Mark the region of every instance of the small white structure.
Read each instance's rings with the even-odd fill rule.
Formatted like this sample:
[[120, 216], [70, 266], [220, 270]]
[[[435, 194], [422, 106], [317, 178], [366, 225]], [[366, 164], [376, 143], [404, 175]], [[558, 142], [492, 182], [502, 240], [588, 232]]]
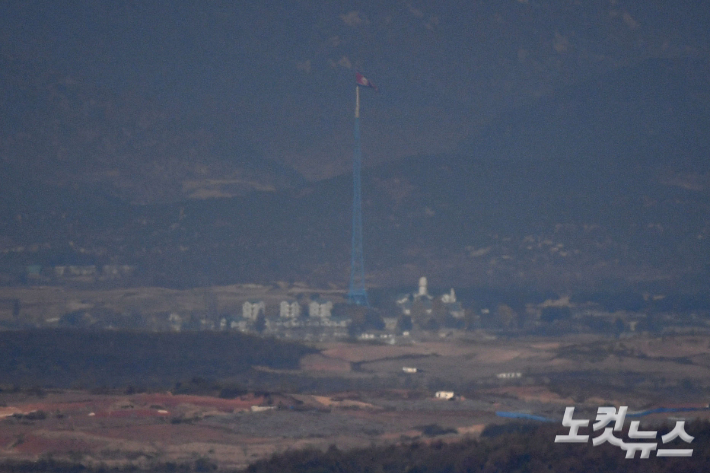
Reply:
[[[118, 277], [129, 276], [134, 272], [135, 267], [128, 265], [104, 265], [101, 269], [102, 275], [106, 277]], [[55, 268], [55, 274], [56, 272], [56, 266]]]
[[453, 400], [455, 395], [453, 391], [439, 391], [435, 393], [435, 397], [438, 399], [447, 400]]
[[499, 373], [495, 376], [500, 379], [508, 379], [521, 378], [522, 374], [519, 372], [510, 372], [506, 373]]
[[395, 317], [383, 317], [383, 321], [385, 324], [385, 330], [392, 331], [396, 330], [398, 319]]
[[235, 330], [242, 332], [247, 332], [249, 329], [249, 325], [247, 320], [233, 320], [230, 324], [230, 329]]
[[415, 304], [420, 304], [419, 309], [423, 308], [424, 313], [428, 315], [432, 313], [432, 303], [433, 297], [428, 292], [428, 282], [426, 276], [419, 277], [419, 284], [417, 292], [402, 294], [397, 297], [395, 301], [400, 308], [403, 315], [412, 316], [412, 309]]
[[243, 312], [242, 314], [244, 319], [255, 321], [258, 317], [260, 313], [265, 313], [265, 305], [264, 301], [256, 301], [252, 300], [244, 302], [243, 307]]
[[413, 374], [418, 372], [418, 369], [415, 367], [403, 367], [402, 370], [406, 373]]
[[417, 295], [420, 297], [426, 297], [428, 296], [427, 283], [427, 279], [425, 276], [421, 276], [419, 280], [419, 290]]
[[253, 412], [263, 412], [272, 410], [276, 410], [276, 406], [261, 406], [254, 405], [250, 406], [250, 411]]
[[441, 299], [444, 304], [448, 304], [455, 303], [456, 301], [456, 296], [453, 288], [450, 288], [450, 293], [441, 295]]
[[285, 300], [280, 303], [279, 317], [284, 318], [298, 318], [301, 312], [301, 308], [300, 304], [296, 301], [289, 301]]
[[330, 300], [320, 299], [321, 298], [313, 300], [309, 304], [309, 317], [330, 318], [333, 304]]
[[97, 271], [95, 265], [77, 266], [72, 265], [65, 268], [70, 276], [94, 276]]
[[181, 316], [177, 313], [173, 312], [171, 313], [170, 313], [168, 318], [168, 322], [170, 326], [173, 331], [180, 331], [182, 326], [183, 321]]

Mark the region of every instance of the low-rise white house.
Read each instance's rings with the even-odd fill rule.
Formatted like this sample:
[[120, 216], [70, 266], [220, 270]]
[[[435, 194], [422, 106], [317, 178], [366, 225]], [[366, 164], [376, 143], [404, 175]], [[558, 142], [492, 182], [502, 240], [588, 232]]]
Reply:
[[230, 329], [235, 330], [237, 330], [241, 332], [247, 332], [249, 328], [249, 324], [247, 320], [235, 320], [231, 321], [230, 325]]
[[168, 318], [168, 322], [170, 326], [173, 331], [180, 331], [182, 326], [183, 320], [181, 316], [177, 313], [173, 312], [171, 313], [170, 313]]
[[440, 391], [436, 392], [435, 396], [437, 399], [450, 400], [454, 399], [455, 395], [453, 391]]
[[[427, 315], [431, 315], [434, 307], [433, 302], [435, 298], [428, 293], [427, 282], [426, 277], [421, 277], [419, 283], [419, 288], [418, 292], [398, 295], [395, 301], [401, 310], [403, 315], [412, 316], [412, 309], [415, 303], [420, 304], [420, 309]], [[457, 319], [463, 319], [465, 315], [464, 309], [456, 297], [455, 291], [452, 287], [449, 292], [438, 297], [444, 305], [447, 314]]]
[[447, 295], [446, 293], [441, 296], [441, 299], [444, 304], [448, 304], [457, 302], [455, 292], [453, 288], [451, 288], [449, 293]]
[[309, 317], [330, 318], [333, 305], [332, 301], [318, 298], [314, 300], [309, 303]]
[[252, 320], [253, 321], [257, 319], [260, 313], [265, 313], [265, 305], [264, 301], [259, 301], [251, 300], [244, 302], [243, 307], [243, 312], [242, 314], [244, 319]]
[[301, 312], [301, 308], [300, 304], [296, 301], [291, 301], [283, 300], [280, 304], [279, 316], [283, 318], [298, 318]]
[[77, 266], [67, 266], [66, 269], [69, 275], [74, 276], [92, 276], [96, 274], [97, 270], [95, 265]]
[[521, 378], [522, 374], [523, 373], [517, 372], [508, 372], [506, 373], [499, 373], [495, 376], [500, 379], [508, 379]]
[[398, 318], [394, 317], [383, 317], [383, 321], [385, 324], [385, 330], [391, 331], [395, 330], [397, 326]]

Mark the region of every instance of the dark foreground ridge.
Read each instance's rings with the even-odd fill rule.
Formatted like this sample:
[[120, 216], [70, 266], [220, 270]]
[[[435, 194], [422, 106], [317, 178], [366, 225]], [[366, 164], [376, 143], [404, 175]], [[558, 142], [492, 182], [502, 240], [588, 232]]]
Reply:
[[[555, 435], [567, 433], [560, 425], [545, 425], [536, 427], [532, 424], [523, 424], [512, 433], [491, 437], [484, 431], [482, 440], [470, 440], [454, 443], [435, 442], [430, 444], [415, 443], [410, 445], [379, 447], [343, 452], [332, 446], [327, 452], [305, 450], [276, 456], [268, 460], [260, 461], [245, 469], [250, 473], [280, 472], [285, 473], [329, 472], [425, 472], [429, 473], [488, 472], [604, 472], [688, 472], [707, 471], [710, 466], [710, 422], [694, 422], [685, 426], [687, 431], [696, 438], [692, 441], [693, 454], [692, 458], [673, 458], [625, 459], [625, 452], [608, 444], [595, 447], [590, 444], [554, 444]], [[658, 429], [659, 434], [667, 432], [671, 429], [667, 425]], [[675, 448], [687, 448], [688, 444], [668, 446]]]
[[[413, 472], [441, 473], [486, 472], [586, 472], [590, 473], [639, 472], [692, 472], [707, 471], [710, 466], [710, 422], [692, 422], [686, 426], [686, 431], [694, 437], [692, 444], [693, 454], [691, 458], [673, 458], [625, 459], [623, 451], [608, 444], [595, 447], [577, 444], [554, 444], [555, 435], [565, 433], [561, 426], [523, 424], [507, 433], [495, 436], [484, 435], [480, 440], [467, 440], [455, 443], [433, 442], [342, 451], [333, 446], [325, 452], [311, 449], [301, 450], [275, 456], [268, 460], [258, 461], [242, 471], [247, 473], [376, 472], [388, 473]], [[131, 467], [120, 469], [104, 465], [86, 466], [82, 464], [45, 458], [39, 461], [6, 461], [0, 464], [0, 473], [116, 473], [137, 471], [161, 473], [206, 472], [218, 470], [217, 465], [207, 458], [199, 458], [191, 462], [177, 463], [170, 462], [154, 464], [147, 470]], [[667, 433], [671, 428], [667, 425], [658, 429], [660, 434]], [[672, 448], [687, 448], [689, 444], [680, 445], [668, 444]]]

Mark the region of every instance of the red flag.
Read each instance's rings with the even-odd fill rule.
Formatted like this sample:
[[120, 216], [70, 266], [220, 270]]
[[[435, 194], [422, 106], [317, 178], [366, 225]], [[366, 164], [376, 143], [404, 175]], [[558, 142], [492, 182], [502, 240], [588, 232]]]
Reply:
[[357, 85], [365, 87], [370, 87], [378, 91], [378, 90], [377, 86], [373, 84], [373, 83], [358, 72], [357, 74], [356, 72], [356, 81]]

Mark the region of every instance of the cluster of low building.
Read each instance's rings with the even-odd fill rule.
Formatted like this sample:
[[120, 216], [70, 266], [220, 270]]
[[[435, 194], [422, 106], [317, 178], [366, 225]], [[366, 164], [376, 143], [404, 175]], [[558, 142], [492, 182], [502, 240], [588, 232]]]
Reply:
[[235, 317], [228, 321], [225, 317], [220, 320], [220, 329], [230, 329], [245, 332], [254, 332], [281, 338], [289, 338], [305, 340], [319, 340], [349, 337], [348, 330], [350, 319], [333, 316], [332, 312], [334, 304], [331, 300], [320, 297], [307, 301], [303, 304], [297, 300], [293, 299], [281, 300], [278, 305], [278, 315], [267, 316], [266, 304], [264, 300], [248, 300], [243, 303], [241, 317]]
[[70, 280], [72, 279], [92, 282], [109, 279], [127, 278], [133, 275], [135, 271], [135, 266], [130, 265], [108, 264], [106, 265], [57, 265], [53, 266], [33, 265], [28, 265], [25, 272], [28, 279], [33, 280], [49, 281], [54, 280]]
[[[224, 318], [220, 323], [220, 329], [231, 329], [246, 332], [255, 332], [280, 338], [313, 339], [344, 338], [355, 334], [349, 330], [352, 322], [350, 318], [341, 315], [333, 316], [333, 301], [319, 297], [305, 301], [293, 299], [282, 300], [278, 304], [278, 315], [272, 310], [267, 312], [266, 301], [259, 299], [248, 300], [243, 303], [241, 316], [229, 321]], [[382, 317], [383, 325], [382, 329], [374, 329], [358, 332], [357, 339], [365, 341], [375, 341], [392, 344], [396, 342], [396, 336], [409, 337], [409, 331], [398, 326], [398, 322], [402, 316], [413, 318], [419, 316], [423, 318], [441, 316], [435, 313], [437, 309], [456, 319], [463, 319], [464, 311], [453, 290], [437, 297], [431, 296], [428, 291], [426, 276], [419, 279], [419, 287], [415, 292], [398, 296], [396, 302], [400, 313], [386, 314]], [[418, 315], [413, 312], [413, 308], [422, 312]]]
[[[402, 294], [398, 297], [396, 302], [404, 315], [411, 316], [432, 315], [434, 311], [434, 302], [437, 298], [429, 294], [427, 278], [423, 276], [419, 279], [418, 291], [411, 293]], [[455, 292], [452, 287], [449, 292], [442, 295], [438, 298], [442, 305], [442, 309], [448, 314], [455, 318], [460, 319], [464, 318], [464, 311], [461, 303], [457, 300]], [[418, 309], [420, 314], [415, 313]]]

